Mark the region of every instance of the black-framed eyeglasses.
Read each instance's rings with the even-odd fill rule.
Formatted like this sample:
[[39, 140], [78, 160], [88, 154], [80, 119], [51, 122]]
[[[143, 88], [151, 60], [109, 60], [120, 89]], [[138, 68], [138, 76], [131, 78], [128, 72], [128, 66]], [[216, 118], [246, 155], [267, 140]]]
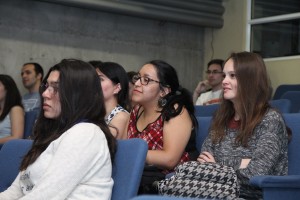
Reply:
[[46, 82], [47, 83], [42, 83], [40, 87], [42, 93], [46, 91], [47, 89], [48, 91], [51, 95], [55, 95], [58, 91], [59, 90], [58, 83], [59, 82], [55, 82], [50, 84]]
[[148, 77], [146, 77], [138, 75], [134, 75], [132, 78], [132, 83], [135, 84], [139, 79], [142, 85], [148, 85], [150, 81], [151, 82], [161, 83], [160, 81], [154, 80]]
[[212, 70], [208, 70], [205, 72], [207, 75], [211, 74], [215, 75], [216, 74], [223, 74], [223, 72], [222, 71], [214, 70], [210, 71]]

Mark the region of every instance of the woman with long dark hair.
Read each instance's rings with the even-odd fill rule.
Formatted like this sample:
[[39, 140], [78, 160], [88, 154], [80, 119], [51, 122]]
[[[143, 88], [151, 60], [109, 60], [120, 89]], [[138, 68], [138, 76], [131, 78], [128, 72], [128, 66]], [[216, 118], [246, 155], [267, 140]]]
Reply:
[[93, 61], [89, 62], [96, 68], [97, 73], [100, 78], [105, 104], [106, 114], [105, 118], [108, 125], [112, 134], [118, 139], [127, 139], [126, 130], [126, 125], [129, 118], [129, 114], [128, 110], [126, 110], [129, 106], [129, 93], [128, 91], [129, 83], [125, 69], [119, 64], [114, 62], [102, 62]]
[[18, 139], [23, 138], [24, 126], [24, 111], [21, 99], [20, 93], [14, 80], [8, 75], [0, 74], [0, 146], [6, 142], [13, 139]]
[[33, 146], [24, 158], [21, 164], [19, 173], [12, 186], [2, 193], [0, 193], [0, 199], [22, 199], [26, 200], [55, 199], [110, 199], [113, 185], [112, 175], [112, 161], [115, 151], [115, 139], [110, 132], [104, 120], [105, 112], [105, 108], [99, 79], [93, 67], [87, 63], [79, 60], [65, 59], [51, 68], [43, 81], [41, 89], [42, 101], [42, 109], [34, 129], [33, 140]]
[[[132, 110], [128, 127], [128, 138], [143, 138], [148, 144], [148, 151], [146, 161], [147, 166], [154, 166], [161, 175], [157, 174], [160, 178], [164, 178], [165, 174], [171, 171], [180, 163], [187, 161], [196, 159], [198, 153], [195, 146], [195, 130], [197, 130], [197, 121], [194, 115], [194, 106], [190, 92], [180, 86], [176, 70], [169, 64], [161, 60], [154, 60], [145, 64], [133, 78], [133, 82], [135, 83], [132, 95], [132, 100], [136, 105]], [[150, 175], [150, 186], [145, 179], [145, 170], [142, 182], [141, 193], [152, 193], [151, 181], [157, 181], [155, 175]], [[149, 192], [147, 187], [151, 187]]]

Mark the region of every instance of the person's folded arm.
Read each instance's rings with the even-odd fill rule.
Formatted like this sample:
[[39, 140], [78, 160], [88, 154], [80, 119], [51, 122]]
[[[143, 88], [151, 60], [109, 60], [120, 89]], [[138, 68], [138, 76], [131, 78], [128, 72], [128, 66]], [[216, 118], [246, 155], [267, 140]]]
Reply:
[[254, 151], [250, 161], [246, 167], [238, 169], [237, 172], [239, 176], [242, 176], [248, 179], [254, 176], [259, 175], [271, 175], [272, 168], [277, 164], [279, 158], [285, 150], [287, 153], [287, 134], [285, 128], [284, 122], [279, 119], [275, 117], [269, 116], [270, 120], [263, 120], [258, 130], [260, 133], [258, 136], [256, 147]]

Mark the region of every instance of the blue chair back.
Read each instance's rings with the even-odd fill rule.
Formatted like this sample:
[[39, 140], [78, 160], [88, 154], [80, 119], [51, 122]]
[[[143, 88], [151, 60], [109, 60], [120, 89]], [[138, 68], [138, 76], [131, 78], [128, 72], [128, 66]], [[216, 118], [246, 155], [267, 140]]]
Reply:
[[270, 100], [269, 102], [271, 106], [272, 107], [276, 109], [282, 113], [290, 113], [291, 109], [291, 104], [290, 100], [286, 99], [279, 99], [275, 100]]
[[276, 90], [274, 94], [273, 99], [274, 100], [282, 98], [282, 96], [285, 92], [290, 91], [300, 91], [300, 84], [282, 84], [284, 85], [279, 85]]
[[202, 145], [209, 132], [209, 130], [211, 123], [212, 117], [197, 117], [198, 125], [198, 130], [196, 136], [196, 146], [198, 151], [200, 152], [201, 150]]
[[35, 111], [27, 111], [29, 112], [25, 112], [25, 121], [24, 134], [23, 138], [26, 139], [32, 134], [33, 129], [35, 122], [37, 118], [37, 112]]
[[146, 159], [146, 155], [148, 150], [148, 145], [144, 140], [140, 139], [129, 139], [127, 140], [118, 140], [117, 149], [116, 153], [113, 167], [112, 176], [114, 180], [114, 183], [111, 200], [128, 200], [136, 196], [137, 196], [138, 190], [140, 183], [145, 163]]
[[0, 192], [1, 192], [7, 189], [12, 183], [15, 179], [19, 172], [19, 168], [22, 160], [26, 153], [28, 152], [32, 145], [32, 141], [30, 140], [21, 139], [17, 139], [15, 140], [11, 140], [5, 143], [0, 151]]
[[300, 198], [300, 153], [299, 149], [300, 139], [300, 113], [290, 113], [288, 114], [283, 114], [283, 116], [287, 126], [292, 129], [292, 138], [288, 146], [288, 175], [284, 176], [255, 176], [250, 179], [250, 184], [262, 188], [263, 194], [263, 199], [268, 200], [283, 200], [281, 199], [290, 200], [299, 200]]
[[297, 113], [300, 109], [300, 91], [288, 91], [281, 96], [282, 99], [286, 99], [290, 100], [291, 104], [291, 113]]
[[216, 110], [218, 109], [219, 105], [220, 104], [212, 104], [210, 105], [195, 105], [195, 112], [194, 112], [196, 117], [204, 117], [213, 116]]
[[289, 141], [288, 152], [288, 174], [291, 175], [300, 175], [300, 153], [299, 149], [300, 141], [300, 113], [292, 113], [288, 114], [283, 114], [283, 116], [287, 126], [292, 130], [292, 138], [290, 142]]

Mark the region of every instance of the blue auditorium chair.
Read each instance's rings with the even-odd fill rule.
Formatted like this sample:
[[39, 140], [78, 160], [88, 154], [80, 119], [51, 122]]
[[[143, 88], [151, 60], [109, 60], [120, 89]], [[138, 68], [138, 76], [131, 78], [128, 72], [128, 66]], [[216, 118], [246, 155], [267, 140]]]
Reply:
[[291, 113], [289, 114], [283, 114], [284, 118], [287, 125], [292, 131], [292, 138], [289, 143], [288, 150], [288, 175], [284, 176], [255, 176], [250, 179], [250, 183], [255, 186], [262, 188], [263, 192], [263, 200], [298, 200], [300, 199], [300, 140], [300, 113]]
[[283, 85], [279, 85], [275, 91], [273, 98], [273, 100], [279, 99], [283, 97], [282, 96], [285, 92], [290, 91], [300, 91], [300, 84], [281, 84]]
[[271, 106], [272, 107], [276, 109], [282, 113], [290, 113], [291, 111], [291, 104], [290, 100], [286, 99], [279, 99], [275, 100], [270, 100], [269, 102]]
[[25, 112], [25, 122], [24, 133], [23, 138], [26, 139], [32, 134], [33, 128], [37, 118], [37, 112], [35, 111], [27, 111], [29, 112]]
[[204, 117], [213, 116], [216, 110], [218, 109], [219, 105], [220, 104], [212, 104], [210, 105], [195, 105], [195, 111], [194, 113], [196, 117]]
[[118, 144], [113, 167], [112, 176], [114, 180], [114, 183], [111, 200], [129, 200], [137, 195], [146, 159], [146, 155], [148, 150], [148, 145], [144, 140], [135, 138], [137, 139], [118, 140]]
[[198, 130], [196, 136], [196, 145], [197, 149], [200, 153], [201, 150], [201, 147], [203, 143], [209, 132], [209, 130], [211, 123], [212, 117], [196, 117], [198, 122]]
[[16, 140], [10, 140], [5, 143], [0, 151], [0, 192], [1, 192], [5, 190], [10, 186], [15, 179], [19, 171], [19, 167], [22, 160], [22, 159], [28, 151], [32, 145], [32, 140], [18, 139], [14, 139]]
[[288, 91], [284, 93], [281, 97], [282, 99], [286, 99], [290, 100], [291, 104], [291, 108], [290, 112], [293, 113], [297, 113], [299, 111], [300, 107], [300, 91]]

